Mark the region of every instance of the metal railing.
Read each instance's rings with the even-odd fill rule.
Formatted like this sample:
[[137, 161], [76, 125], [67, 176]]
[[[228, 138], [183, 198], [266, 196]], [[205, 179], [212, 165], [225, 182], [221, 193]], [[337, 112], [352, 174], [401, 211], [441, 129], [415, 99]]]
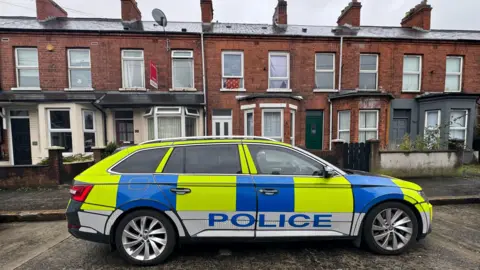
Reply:
[[270, 138], [257, 136], [196, 136], [192, 137], [183, 137], [169, 138], [152, 140], [146, 141], [142, 143], [138, 144], [141, 145], [148, 144], [166, 142], [185, 141], [198, 140], [213, 139], [217, 140], [226, 139], [233, 139], [254, 140], [260, 140], [277, 141], [275, 140]]

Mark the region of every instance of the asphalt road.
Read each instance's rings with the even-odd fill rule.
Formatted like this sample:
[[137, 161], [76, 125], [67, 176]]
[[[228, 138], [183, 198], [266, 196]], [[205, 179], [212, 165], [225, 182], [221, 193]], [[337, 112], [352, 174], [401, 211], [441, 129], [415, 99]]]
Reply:
[[[352, 246], [350, 242], [334, 241], [291, 243], [249, 244], [215, 244], [182, 246], [170, 260], [159, 268], [170, 269], [355, 269], [363, 268], [368, 269], [480, 269], [480, 204], [472, 205], [443, 206], [434, 208], [434, 228], [432, 234], [416, 245], [408, 252], [400, 256], [378, 256]], [[0, 224], [0, 264], [2, 269], [128, 269], [132, 268], [120, 258], [117, 252], [110, 252], [108, 246], [75, 239], [68, 234], [65, 222], [45, 222], [41, 223], [20, 223]]]

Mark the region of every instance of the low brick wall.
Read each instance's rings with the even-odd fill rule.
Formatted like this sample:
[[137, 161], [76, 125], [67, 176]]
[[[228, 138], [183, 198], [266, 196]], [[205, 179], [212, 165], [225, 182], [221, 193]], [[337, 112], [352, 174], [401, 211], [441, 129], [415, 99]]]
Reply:
[[54, 186], [58, 184], [55, 174], [56, 173], [51, 170], [50, 166], [42, 166], [35, 165], [31, 166], [12, 166], [0, 167], [0, 189], [7, 189], [25, 187]]
[[93, 160], [90, 162], [84, 162], [74, 163], [64, 164], [63, 167], [64, 169], [61, 175], [61, 182], [64, 184], [72, 184], [73, 182], [74, 177], [78, 175], [85, 170], [94, 164]]

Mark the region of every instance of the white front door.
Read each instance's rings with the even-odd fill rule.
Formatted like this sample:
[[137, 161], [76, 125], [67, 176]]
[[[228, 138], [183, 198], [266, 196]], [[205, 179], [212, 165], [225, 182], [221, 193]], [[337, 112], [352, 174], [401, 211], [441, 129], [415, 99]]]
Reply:
[[215, 117], [212, 122], [213, 124], [212, 132], [213, 136], [231, 136], [232, 134], [232, 121], [231, 117]]

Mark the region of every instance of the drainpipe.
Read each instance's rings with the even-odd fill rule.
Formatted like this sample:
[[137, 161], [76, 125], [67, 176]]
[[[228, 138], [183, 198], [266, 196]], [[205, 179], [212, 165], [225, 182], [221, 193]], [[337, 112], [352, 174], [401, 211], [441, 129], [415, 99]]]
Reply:
[[202, 31], [201, 35], [201, 39], [202, 59], [202, 78], [204, 97], [204, 134], [206, 137], [207, 133], [207, 94], [206, 77], [205, 58], [204, 39], [204, 34]]
[[[340, 39], [340, 46], [339, 73], [339, 80], [338, 91], [341, 91], [342, 81], [342, 74], [343, 54], [343, 36], [341, 36]], [[332, 150], [332, 144], [333, 126], [333, 122], [332, 124], [333, 118], [333, 107], [332, 102], [329, 98], [330, 110], [330, 127], [329, 146], [329, 150]]]
[[106, 94], [105, 93], [102, 97], [97, 100], [93, 101], [92, 104], [94, 107], [102, 113], [103, 123], [104, 142], [105, 145], [103, 146], [107, 146], [108, 142], [107, 135], [107, 119], [106, 112], [97, 105], [97, 101], [98, 102], [104, 98]]

